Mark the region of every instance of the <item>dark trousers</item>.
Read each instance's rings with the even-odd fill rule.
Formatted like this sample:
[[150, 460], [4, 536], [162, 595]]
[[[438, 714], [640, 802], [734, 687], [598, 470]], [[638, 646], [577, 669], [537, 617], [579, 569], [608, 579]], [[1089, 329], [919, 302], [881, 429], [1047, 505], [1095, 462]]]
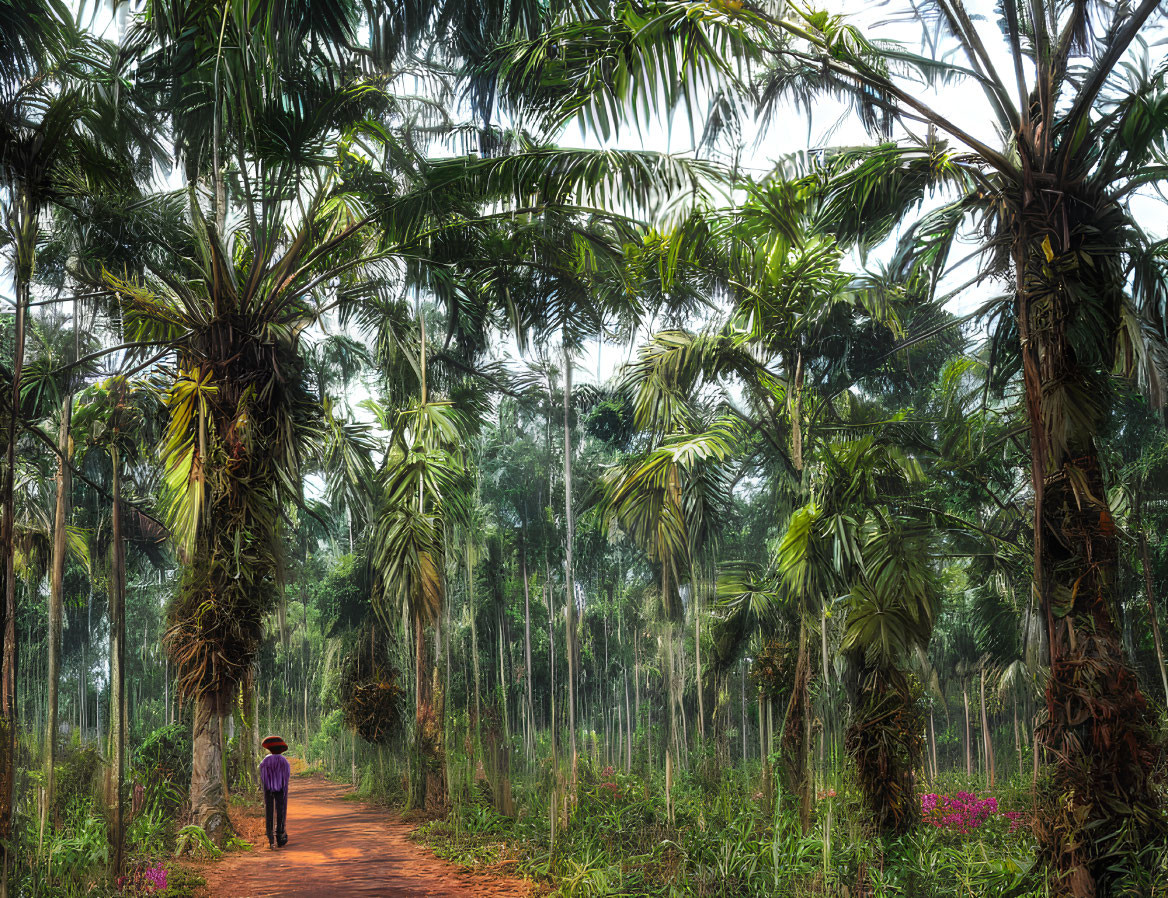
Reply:
[[264, 789], [266, 834], [270, 844], [273, 840], [282, 848], [288, 841], [286, 829], [287, 799], [288, 795], [287, 790], [273, 791]]

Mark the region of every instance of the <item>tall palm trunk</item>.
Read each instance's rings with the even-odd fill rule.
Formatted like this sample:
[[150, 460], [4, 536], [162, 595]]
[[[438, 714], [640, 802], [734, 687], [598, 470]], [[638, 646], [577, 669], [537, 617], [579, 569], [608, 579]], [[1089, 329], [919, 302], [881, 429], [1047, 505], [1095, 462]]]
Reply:
[[45, 741], [45, 776], [44, 799], [40, 824], [40, 838], [43, 842], [46, 824], [52, 808], [55, 778], [56, 743], [58, 726], [61, 637], [63, 609], [63, 584], [67, 539], [67, 528], [71, 482], [70, 469], [68, 464], [72, 395], [66, 395], [62, 402], [58, 442], [57, 492], [55, 505], [50, 590], [48, 649], [48, 702]]
[[203, 827], [209, 837], [217, 842], [222, 841], [228, 831], [229, 823], [226, 812], [226, 796], [223, 783], [220, 703], [214, 695], [202, 694], [195, 699], [193, 730], [191, 789], [192, 817], [195, 823]]
[[798, 650], [791, 696], [788, 702], [782, 729], [782, 739], [788, 789], [798, 797], [800, 822], [804, 834], [810, 833], [812, 806], [811, 748], [810, 677], [810, 663], [809, 636], [805, 616], [801, 615]]
[[964, 742], [966, 761], [966, 770], [967, 780], [972, 778], [973, 771], [972, 752], [972, 742], [967, 678], [962, 677], [962, 691], [964, 715]]
[[254, 772], [257, 766], [257, 755], [253, 734], [255, 727], [254, 714], [256, 685], [255, 681], [257, 665], [253, 665], [247, 676], [242, 683], [239, 698], [238, 714], [240, 723], [238, 752], [240, 769], [238, 777], [238, 782], [242, 790], [251, 790], [255, 788]]
[[414, 808], [424, 808], [426, 796], [425, 731], [427, 720], [426, 710], [429, 692], [425, 679], [424, 646], [425, 648], [424, 627], [420, 614], [414, 613], [414, 643], [415, 719], [414, 744], [415, 765], [411, 790], [410, 805]]
[[[664, 672], [669, 712], [669, 744], [674, 755], [680, 759], [682, 741], [678, 725], [678, 708], [674, 650], [673, 621], [668, 619], [664, 623], [663, 652], [665, 659]], [[669, 595], [671, 586], [668, 564], [662, 564], [662, 599]]]
[[415, 767], [411, 785], [410, 807], [439, 810], [446, 806], [447, 783], [445, 773], [444, 735], [442, 725], [444, 700], [439, 678], [440, 672], [436, 663], [429, 670], [426, 659], [425, 627], [420, 615], [414, 614], [414, 630], [416, 710], [414, 740]]
[[705, 738], [705, 713], [703, 689], [701, 646], [700, 605], [698, 587], [698, 580], [691, 569], [691, 586], [694, 621], [695, 657], [695, 672], [694, 681], [697, 694], [698, 710], [698, 733], [701, 738]]
[[936, 741], [936, 726], [933, 706], [930, 700], [929, 717], [928, 721], [929, 727], [929, 746], [931, 754], [931, 761], [932, 775], [935, 782], [939, 774]]
[[482, 710], [481, 703], [482, 691], [480, 677], [480, 668], [476, 620], [477, 616], [474, 604], [474, 584], [473, 549], [468, 541], [466, 553], [467, 595], [468, 614], [470, 618], [472, 642], [472, 655], [475, 695], [475, 728], [481, 742], [481, 728]]
[[986, 671], [983, 663], [980, 680], [981, 724], [989, 786], [992, 790], [995, 786], [996, 774], [995, 758], [992, 740], [992, 734], [989, 726], [986, 702]]
[[857, 784], [867, 810], [877, 830], [884, 836], [905, 835], [920, 819], [921, 809], [915, 786], [915, 774], [924, 746], [922, 721], [912, 699], [912, 692], [906, 676], [895, 667], [869, 665], [859, 656], [852, 656], [856, 671], [849, 685], [853, 708], [852, 718], [846, 733], [845, 746], [854, 764]]
[[574, 521], [572, 503], [572, 480], [570, 414], [570, 405], [572, 385], [572, 365], [566, 338], [564, 344], [565, 378], [563, 412], [564, 444], [563, 469], [565, 497], [566, 539], [565, 553], [566, 639], [568, 670], [568, 707], [571, 777], [571, 793], [574, 798], [577, 782], [576, 703], [576, 641], [574, 573], [573, 563]]
[[7, 898], [9, 871], [11, 863], [7, 846], [11, 837], [15, 794], [17, 706], [16, 699], [17, 660], [16, 621], [16, 576], [14, 560], [15, 490], [16, 449], [25, 346], [27, 310], [29, 305], [38, 220], [30, 198], [22, 191], [16, 198], [13, 233], [17, 236], [14, 256], [16, 303], [14, 329], [15, 344], [9, 405], [5, 470], [1, 503], [3, 517], [0, 533], [4, 566], [3, 620], [0, 629], [3, 656], [0, 677], [0, 753], [0, 867], [0, 898]]
[[497, 644], [499, 660], [498, 674], [501, 703], [500, 715], [501, 731], [501, 738], [496, 740], [495, 750], [496, 794], [496, 808], [503, 816], [514, 817], [515, 810], [511, 787], [510, 770], [510, 726], [506, 669], [505, 646], [505, 625], [502, 605], [499, 606], [497, 618]]
[[1050, 675], [1046, 691], [1047, 718], [1040, 729], [1041, 740], [1057, 760], [1050, 800], [1036, 819], [1036, 836], [1063, 893], [1086, 898], [1108, 891], [1116, 868], [1126, 866], [1132, 854], [1162, 838], [1167, 824], [1150, 778], [1155, 764], [1153, 715], [1125, 656], [1114, 614], [1119, 555], [1096, 438], [1110, 412], [1107, 397], [1111, 359], [1093, 357], [1118, 329], [1125, 275], [1113, 248], [1092, 244], [1092, 233], [1119, 233], [1110, 217], [1120, 213], [1111, 199], [1081, 195], [1076, 186], [1035, 181], [1027, 185], [1027, 205], [1020, 210], [1013, 248], [1017, 286], [1017, 310], [1026, 402], [1031, 432], [1031, 472], [1034, 489], [1034, 580], [1048, 634]]
[[535, 728], [532, 671], [530, 591], [526, 566], [525, 552], [521, 551], [521, 573], [524, 585], [524, 651], [526, 706], [525, 710], [527, 722], [527, 743], [525, 750], [529, 764], [534, 761], [534, 734]]
[[[799, 810], [802, 833], [810, 832], [812, 805], [810, 681], [811, 676], [810, 647], [807, 623], [808, 608], [802, 607], [800, 611], [799, 643], [794, 674], [794, 682], [783, 725], [783, 738], [789, 787], [799, 798]], [[804, 464], [804, 452], [802, 426], [802, 391], [804, 380], [803, 354], [799, 352], [796, 357], [791, 406], [791, 450], [792, 466], [801, 477]]]
[[109, 450], [112, 471], [111, 560], [109, 614], [110, 622], [110, 738], [111, 751], [110, 794], [114, 815], [112, 834], [113, 840], [113, 865], [116, 876], [122, 874], [124, 867], [125, 826], [123, 786], [125, 767], [126, 719], [125, 679], [125, 595], [126, 587], [125, 552], [122, 534], [120, 454], [115, 444]]
[[555, 652], [553, 594], [549, 572], [545, 565], [545, 575], [544, 588], [548, 617], [549, 659], [549, 682], [548, 686], [549, 702], [548, 716], [553, 765], [554, 769], [558, 770], [558, 743], [555, 664], [556, 660]]
[[1023, 758], [1018, 711], [1018, 705], [1017, 690], [1014, 688], [1013, 705], [1013, 727], [1015, 748], [1017, 756], [1019, 769], [1019, 777], [1024, 776], [1024, 769]]

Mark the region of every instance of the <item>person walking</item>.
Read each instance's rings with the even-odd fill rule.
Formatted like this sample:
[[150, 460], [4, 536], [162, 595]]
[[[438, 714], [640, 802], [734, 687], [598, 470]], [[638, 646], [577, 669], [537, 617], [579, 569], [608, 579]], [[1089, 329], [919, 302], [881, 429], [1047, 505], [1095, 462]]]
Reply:
[[259, 770], [260, 779], [264, 792], [266, 832], [270, 849], [283, 848], [288, 842], [286, 826], [288, 792], [291, 772], [289, 762], [282, 755], [289, 747], [281, 737], [272, 735], [264, 739], [261, 744], [270, 754], [262, 760]]

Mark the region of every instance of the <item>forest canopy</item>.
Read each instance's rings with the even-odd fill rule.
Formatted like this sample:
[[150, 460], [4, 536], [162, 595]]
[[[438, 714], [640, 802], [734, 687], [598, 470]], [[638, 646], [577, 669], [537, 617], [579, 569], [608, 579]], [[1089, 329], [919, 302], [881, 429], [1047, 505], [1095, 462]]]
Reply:
[[518, 874], [566, 895], [1168, 896], [1168, 681], [1161, 627], [1168, 590], [1168, 57], [1168, 18], [1159, 0], [941, 0], [812, 6], [766, 0], [0, 0], [0, 643], [0, 896], [195, 895], [186, 856], [240, 849], [239, 815], [258, 801], [262, 738], [280, 733], [297, 770], [348, 784], [358, 797], [413, 813], [419, 838], [449, 860]]

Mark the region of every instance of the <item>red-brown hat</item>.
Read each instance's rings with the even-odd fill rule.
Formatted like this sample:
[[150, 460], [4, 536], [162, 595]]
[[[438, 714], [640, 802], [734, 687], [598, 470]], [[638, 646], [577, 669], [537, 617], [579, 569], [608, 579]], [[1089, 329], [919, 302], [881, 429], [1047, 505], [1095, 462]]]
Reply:
[[281, 754], [288, 750], [286, 742], [279, 736], [272, 735], [264, 739], [261, 743], [262, 747], [274, 754]]

